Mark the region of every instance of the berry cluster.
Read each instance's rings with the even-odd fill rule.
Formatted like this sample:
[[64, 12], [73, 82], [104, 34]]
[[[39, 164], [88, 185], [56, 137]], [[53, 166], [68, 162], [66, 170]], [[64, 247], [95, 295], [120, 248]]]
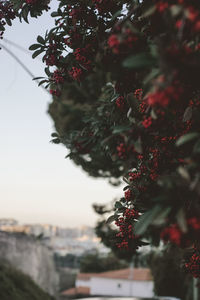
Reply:
[[57, 70], [55, 70], [53, 74], [53, 78], [52, 78], [54, 82], [58, 84], [58, 83], [62, 84], [64, 81], [63, 73], [61, 71]]
[[159, 90], [155, 92], [148, 95], [147, 99], [147, 103], [151, 106], [156, 106], [167, 107], [171, 102], [175, 102], [175, 103], [180, 100], [183, 94], [183, 88], [179, 86], [171, 85], [162, 90]]
[[91, 70], [92, 66], [91, 68], [91, 61], [88, 57], [92, 56], [91, 55], [88, 50], [90, 46], [91, 45], [88, 45], [88, 49], [84, 48], [78, 48], [74, 51], [74, 55], [76, 59], [76, 61], [82, 65], [87, 71]]
[[137, 219], [138, 219], [139, 213], [138, 211], [132, 208], [133, 209], [130, 209], [126, 208], [122, 216], [121, 215], [115, 223], [118, 228], [119, 226], [119, 232], [116, 236], [118, 241], [117, 243], [117, 247], [121, 249], [125, 248], [125, 249], [134, 251], [136, 249], [130, 249], [133, 245], [134, 242], [134, 246], [137, 250], [138, 245], [137, 244], [138, 239], [139, 241], [139, 237], [134, 234], [133, 221]]
[[36, 0], [25, 0], [25, 3], [29, 5], [31, 9], [33, 9], [37, 11], [38, 10], [45, 10], [47, 11], [51, 8], [47, 5], [49, 4], [50, 0], [42, 0], [44, 1]]
[[79, 82], [81, 81], [81, 78], [83, 74], [83, 72], [81, 68], [73, 67], [72, 68], [69, 72], [68, 72], [71, 77], [75, 80]]
[[6, 23], [10, 25], [11, 25], [11, 21], [15, 19], [16, 15], [17, 14], [14, 12], [12, 3], [8, 2], [10, 1], [3, 1], [1, 0], [0, 3], [0, 39], [4, 38], [3, 37], [3, 34], [5, 30], [5, 27]]
[[187, 261], [186, 263], [185, 261], [185, 268], [189, 274], [190, 273], [193, 277], [197, 278], [200, 278], [200, 254], [198, 250], [196, 249], [194, 249], [194, 253], [193, 254]]
[[118, 1], [110, 0], [92, 0], [95, 5], [95, 8], [98, 10], [99, 14], [108, 14], [110, 12], [115, 12], [117, 9], [117, 4], [116, 2]]
[[134, 48], [138, 47], [137, 42], [138, 44], [138, 36], [129, 29], [126, 29], [124, 33], [123, 31], [123, 34], [112, 34], [108, 39], [108, 45], [112, 50], [114, 54], [118, 54], [126, 52]]
[[198, 218], [196, 217], [191, 217], [187, 219], [187, 225], [186, 223], [187, 228], [186, 232], [183, 232], [183, 231], [178, 224], [174, 224], [170, 226], [165, 228], [161, 233], [161, 240], [162, 238], [164, 242], [168, 242], [169, 241], [175, 244], [180, 247], [187, 247], [191, 245], [192, 245], [194, 240], [199, 237], [200, 231], [200, 222]]
[[116, 106], [121, 110], [123, 110], [125, 105], [125, 100], [123, 96], [121, 96], [117, 98], [116, 101]]

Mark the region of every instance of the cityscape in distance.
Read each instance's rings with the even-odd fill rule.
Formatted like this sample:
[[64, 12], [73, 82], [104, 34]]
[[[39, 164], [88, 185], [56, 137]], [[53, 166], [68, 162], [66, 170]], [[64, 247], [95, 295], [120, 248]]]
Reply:
[[86, 252], [93, 250], [96, 250], [101, 253], [108, 253], [109, 251], [100, 241], [100, 239], [96, 236], [94, 228], [87, 226], [81, 226], [73, 228], [66, 227], [66, 228], [48, 224], [20, 224], [17, 220], [10, 218], [2, 218], [0, 221], [0, 231], [11, 233], [21, 233], [38, 238], [47, 246], [51, 248], [53, 252], [59, 254], [60, 256], [64, 256], [70, 253], [78, 256], [82, 255]]

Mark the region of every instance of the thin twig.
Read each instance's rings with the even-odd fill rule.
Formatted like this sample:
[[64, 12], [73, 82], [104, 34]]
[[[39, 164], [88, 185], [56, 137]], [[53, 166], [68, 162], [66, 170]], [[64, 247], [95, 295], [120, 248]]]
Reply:
[[[3, 48], [8, 54], [14, 58], [14, 60], [16, 60], [18, 64], [22, 67], [29, 76], [33, 79], [36, 77], [26, 66], [14, 53], [5, 46], [1, 44], [0, 43], [0, 48]], [[49, 94], [49, 91], [46, 89], [41, 85], [40, 87], [44, 90], [45, 90], [45, 92]], [[35, 82], [39, 83], [38, 79], [37, 81], [36, 79]]]

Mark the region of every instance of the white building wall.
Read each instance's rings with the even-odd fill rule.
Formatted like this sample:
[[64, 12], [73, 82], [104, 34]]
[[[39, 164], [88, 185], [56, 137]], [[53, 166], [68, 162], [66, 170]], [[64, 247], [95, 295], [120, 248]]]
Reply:
[[76, 288], [77, 287], [81, 287], [79, 286], [84, 287], [90, 287], [91, 286], [91, 282], [90, 279], [85, 280], [79, 279], [77, 279], [75, 283]]
[[96, 295], [117, 296], [124, 296], [131, 297], [129, 296], [140, 297], [153, 297], [154, 295], [153, 289], [154, 287], [153, 281], [136, 281], [112, 279], [102, 278], [93, 277], [91, 278], [90, 287], [91, 288], [90, 293], [92, 295]]

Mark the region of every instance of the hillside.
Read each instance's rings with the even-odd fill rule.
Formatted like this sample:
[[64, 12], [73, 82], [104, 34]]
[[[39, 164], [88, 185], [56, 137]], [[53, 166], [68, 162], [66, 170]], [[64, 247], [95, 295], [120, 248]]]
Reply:
[[3, 300], [12, 300], [10, 299], [17, 300], [54, 300], [54, 298], [45, 292], [32, 281], [30, 277], [15, 269], [10, 265], [8, 263], [2, 262], [0, 260], [0, 299]]

